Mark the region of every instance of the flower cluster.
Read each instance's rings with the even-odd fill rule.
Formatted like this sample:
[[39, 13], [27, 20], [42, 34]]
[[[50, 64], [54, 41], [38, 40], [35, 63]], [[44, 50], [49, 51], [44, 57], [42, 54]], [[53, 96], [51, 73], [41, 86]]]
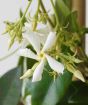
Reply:
[[[57, 74], [63, 74], [65, 69], [71, 72], [77, 78], [84, 82], [85, 82], [85, 80], [80, 70], [79, 64], [80, 65], [84, 60], [84, 58], [81, 59], [78, 55], [78, 51], [77, 50], [81, 42], [81, 39], [77, 32], [70, 32], [68, 26], [68, 24], [66, 27], [61, 25], [60, 25], [57, 12], [54, 6], [53, 0], [50, 0], [51, 2], [52, 7], [54, 11], [54, 14], [53, 14], [55, 18], [51, 18], [45, 8], [43, 4], [42, 0], [37, 0], [37, 9], [34, 11], [36, 11], [33, 17], [30, 16], [30, 11], [28, 17], [26, 17], [26, 14], [33, 0], [29, 0], [28, 6], [27, 7], [25, 11], [22, 15], [22, 16], [19, 20], [19, 21], [11, 23], [10, 22], [6, 22], [6, 33], [9, 33], [10, 35], [10, 43], [9, 47], [11, 47], [15, 40], [19, 41], [20, 43], [22, 40], [27, 44], [24, 44], [25, 48], [21, 48], [19, 51], [19, 55], [22, 56], [30, 58], [36, 60], [37, 63], [34, 64], [32, 68], [26, 71], [22, 77], [19, 78], [22, 79], [30, 77], [33, 75], [32, 82], [40, 81], [42, 78], [42, 76], [46, 61], [48, 63], [50, 67], [54, 72], [53, 71], [54, 76]], [[26, 47], [30, 44], [32, 47], [32, 49]], [[26, 39], [26, 43], [25, 41]], [[67, 31], [66, 29], [67, 28]]]
[[[6, 26], [5, 32], [2, 34], [8, 33], [10, 37], [9, 48], [10, 49], [16, 40], [18, 42], [18, 48], [6, 56], [1, 58], [0, 61], [1, 61], [7, 58], [17, 52], [18, 55], [20, 59], [18, 64], [15, 70], [20, 69], [20, 66], [22, 71], [22, 72], [19, 71], [9, 72], [1, 78], [2, 85], [0, 90], [4, 90], [2, 88], [7, 81], [7, 85], [9, 81], [9, 80], [8, 76], [12, 74], [11, 78], [13, 79], [10, 84], [10, 88], [16, 85], [17, 88], [15, 94], [13, 89], [9, 89], [11, 90], [9, 94], [7, 94], [8, 98], [4, 97], [1, 103], [6, 102], [11, 99], [9, 99], [8, 95], [13, 93], [13, 97], [14, 99], [16, 95], [17, 96], [15, 100], [16, 101], [12, 100], [8, 104], [14, 102], [19, 104], [28, 105], [36, 104], [37, 105], [55, 105], [59, 103], [64, 103], [61, 100], [66, 93], [68, 94], [66, 100], [64, 101], [68, 102], [70, 97], [72, 101], [75, 98], [70, 96], [75, 96], [78, 94], [74, 94], [72, 90], [76, 93], [81, 92], [80, 89], [82, 90], [86, 86], [88, 74], [88, 58], [84, 50], [84, 45], [82, 41], [84, 34], [88, 32], [88, 28], [80, 27], [77, 22], [77, 12], [73, 11], [73, 7], [70, 6], [71, 2], [68, 0], [27, 0], [27, 6], [24, 11], [19, 10], [21, 11], [19, 13], [20, 17], [14, 22], [6, 21], [4, 22]], [[73, 85], [78, 88], [78, 92], [74, 89], [74, 86], [72, 89], [72, 85]], [[20, 92], [20, 84], [22, 80], [22, 87]], [[8, 79], [5, 83], [3, 83], [3, 78], [5, 81], [5, 78]], [[75, 97], [76, 101], [79, 102], [79, 98]], [[79, 85], [78, 79], [85, 83], [81, 83], [81, 81]], [[67, 92], [66, 92], [68, 88], [71, 89]], [[17, 81], [19, 77], [19, 81], [15, 82]], [[20, 95], [18, 94], [21, 93]]]
[[[27, 40], [32, 46], [35, 51], [35, 52], [30, 49], [26, 48], [22, 49], [19, 50], [19, 55], [22, 56], [27, 57], [33, 59], [34, 59], [38, 62], [36, 63], [35, 63], [33, 67], [25, 72], [23, 76], [20, 77], [20, 79], [22, 79], [30, 77], [33, 75], [32, 82], [40, 81], [42, 78], [43, 71], [45, 63], [45, 62], [49, 62], [48, 63], [52, 70], [53, 70], [58, 74], [63, 74], [64, 70], [66, 69], [72, 73], [74, 74], [74, 76], [78, 78], [84, 82], [85, 80], [81, 72], [80, 71], [75, 69], [72, 65], [75, 63], [81, 63], [82, 61], [76, 58], [75, 59], [75, 54], [74, 56], [68, 55], [68, 56], [62, 53], [57, 53], [58, 52], [57, 49], [58, 34], [55, 32], [50, 31], [50, 32], [45, 32], [46, 28], [46, 26], [43, 26], [45, 27], [41, 29], [39, 28], [35, 31], [31, 31], [30, 28], [31, 30], [31, 25], [29, 23], [25, 23], [26, 31], [27, 32], [23, 34], [23, 38]], [[55, 56], [51, 56], [53, 55], [52, 53], [52, 49], [54, 48], [56, 50], [54, 53]], [[58, 56], [63, 61], [62, 63], [58, 61]], [[40, 33], [42, 32], [38, 30], [43, 30], [43, 33]], [[65, 63], [63, 60], [63, 59], [65, 60], [66, 59]], [[45, 35], [45, 33], [49, 34], [47, 35]], [[47, 36], [46, 37], [46, 38], [43, 37]], [[56, 55], [55, 53], [56, 52]]]

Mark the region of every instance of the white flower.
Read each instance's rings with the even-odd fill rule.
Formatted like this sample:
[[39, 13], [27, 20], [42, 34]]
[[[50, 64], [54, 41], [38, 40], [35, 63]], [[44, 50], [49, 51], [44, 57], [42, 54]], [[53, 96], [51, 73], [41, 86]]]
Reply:
[[53, 48], [54, 43], [55, 45], [56, 39], [56, 33], [54, 32], [50, 32], [45, 43], [43, 48], [42, 49], [41, 51], [40, 49], [41, 45], [40, 47], [40, 41], [37, 36], [38, 35], [33, 34], [29, 36], [27, 33], [24, 37], [25, 38], [31, 43], [31, 44], [35, 50], [36, 52], [36, 54], [29, 49], [25, 48], [26, 49], [20, 49], [19, 53], [20, 55], [21, 56], [22, 56], [34, 59], [40, 62], [39, 64], [34, 71], [33, 75], [32, 82], [39, 81], [42, 79], [42, 76], [44, 65], [45, 60], [47, 60], [49, 64], [50, 67], [59, 74], [60, 73], [64, 74], [63, 73], [64, 69], [64, 65], [56, 60], [45, 52], [48, 51], [52, 46]]
[[[32, 25], [30, 21], [30, 23], [26, 22], [25, 24], [25, 28], [23, 29], [23, 33], [24, 32], [22, 36], [23, 36], [23, 40], [22, 41], [19, 45], [20, 48], [24, 48], [28, 46], [29, 44], [28, 40], [24, 38], [24, 37], [26, 33], [30, 35], [29, 37], [33, 36], [34, 38], [35, 36], [37, 41], [39, 39], [43, 46], [45, 42], [48, 34], [49, 34], [49, 30], [50, 30], [48, 26], [44, 24], [40, 23], [37, 25], [37, 27], [36, 31], [32, 31], [31, 27], [32, 29]], [[36, 38], [36, 36], [37, 36], [37, 37]]]
[[30, 35], [31, 34], [37, 34], [38, 37], [39, 35], [41, 43], [44, 44], [46, 40], [48, 33], [49, 35], [50, 30], [47, 24], [46, 25], [41, 23], [38, 23], [36, 29], [36, 31], [32, 31], [32, 22], [28, 22], [30, 23], [26, 22], [25, 25], [25, 29], [24, 29], [26, 32], [27, 33]]
[[[50, 30], [47, 24], [38, 23], [36, 28], [36, 32], [40, 33], [41, 34], [46, 34], [50, 32]], [[25, 25], [25, 30], [27, 31], [31, 31], [32, 29], [32, 22], [28, 22], [30, 23], [26, 22]]]

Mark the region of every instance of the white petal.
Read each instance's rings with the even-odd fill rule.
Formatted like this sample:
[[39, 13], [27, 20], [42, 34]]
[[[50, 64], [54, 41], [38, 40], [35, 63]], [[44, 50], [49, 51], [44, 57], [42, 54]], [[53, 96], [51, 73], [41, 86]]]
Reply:
[[40, 51], [40, 38], [38, 34], [34, 32], [30, 32], [29, 34], [24, 34], [23, 37], [27, 39], [31, 44], [37, 53], [41, 52]]
[[46, 34], [39, 34], [41, 44], [44, 46], [46, 40], [48, 35]]
[[30, 49], [24, 48], [26, 49], [20, 49], [18, 52], [19, 55], [25, 57], [31, 58], [37, 60], [37, 55], [35, 55]]
[[79, 70], [78, 70], [74, 72], [74, 76], [81, 80], [81, 81], [85, 82], [85, 80], [82, 74]]
[[50, 56], [46, 54], [45, 56], [46, 56], [48, 62], [50, 67], [59, 74], [59, 73], [63, 73], [64, 69], [64, 65], [61, 63], [57, 61], [53, 58]]
[[54, 44], [56, 40], [56, 32], [50, 32], [48, 36], [44, 46], [42, 50], [43, 51], [45, 51], [51, 48]]
[[47, 25], [40, 23], [37, 25], [37, 32], [41, 34], [47, 34], [48, 35], [50, 31], [49, 27]]
[[42, 75], [44, 66], [44, 60], [41, 60], [40, 64], [38, 65], [34, 72], [32, 82], [40, 81], [42, 79]]
[[21, 45], [20, 44], [21, 48], [26, 48], [29, 44], [29, 43], [27, 39], [23, 39]]
[[20, 79], [28, 78], [32, 76], [33, 75], [33, 71], [34, 70], [30, 69], [26, 71], [23, 76], [20, 77]]

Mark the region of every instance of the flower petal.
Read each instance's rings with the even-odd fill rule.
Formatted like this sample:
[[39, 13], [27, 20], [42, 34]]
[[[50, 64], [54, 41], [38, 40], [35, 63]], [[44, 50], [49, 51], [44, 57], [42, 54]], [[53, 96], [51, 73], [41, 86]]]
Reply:
[[45, 56], [46, 56], [48, 62], [50, 67], [59, 74], [60, 73], [64, 74], [63, 73], [64, 69], [64, 65], [61, 63], [57, 61], [53, 58], [50, 56], [46, 54]]
[[41, 23], [40, 22], [37, 26], [37, 32], [41, 34], [45, 34], [43, 35], [47, 34], [48, 35], [50, 31], [50, 28], [48, 27], [49, 26]]
[[[41, 29], [35, 30], [37, 31], [32, 33], [35, 33], [36, 33], [40, 39], [41, 44], [45, 45], [44, 44], [45, 42], [49, 33], [49, 31], [48, 27], [43, 28], [41, 27], [42, 28], [38, 27], [39, 28]], [[25, 23], [25, 28], [28, 28], [26, 29], [25, 29], [28, 34], [30, 34], [30, 32], [32, 32], [31, 27], [32, 26], [28, 24], [30, 23]]]
[[32, 82], [40, 81], [42, 79], [42, 75], [44, 66], [44, 60], [41, 60], [40, 64], [38, 65], [34, 72]]
[[33, 75], [33, 71], [34, 70], [30, 69], [26, 71], [23, 76], [20, 77], [20, 79], [28, 78], [32, 76]]
[[23, 38], [26, 38], [31, 44], [37, 53], [41, 52], [40, 51], [40, 38], [38, 34], [34, 32], [29, 31], [31, 32], [29, 34], [25, 34], [24, 33]]
[[81, 80], [81, 81], [85, 82], [85, 80], [82, 74], [79, 70], [77, 70], [74, 72], [74, 76]]
[[42, 50], [42, 51], [46, 51], [47, 50], [53, 46], [56, 40], [56, 32], [50, 32], [48, 36], [44, 46]]
[[21, 48], [26, 48], [29, 44], [28, 40], [27, 39], [23, 39], [21, 44], [20, 45]]
[[30, 49], [24, 48], [26, 49], [20, 49], [18, 52], [19, 55], [25, 57], [31, 58], [37, 60], [37, 55], [35, 55]]

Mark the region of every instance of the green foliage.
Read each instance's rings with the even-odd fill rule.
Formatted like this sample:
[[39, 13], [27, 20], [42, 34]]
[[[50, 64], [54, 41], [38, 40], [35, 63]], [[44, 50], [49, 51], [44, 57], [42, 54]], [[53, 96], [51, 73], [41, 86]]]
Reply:
[[64, 74], [57, 77], [55, 81], [54, 80], [46, 71], [51, 70], [49, 66], [47, 64], [44, 69], [43, 77], [41, 81], [33, 83], [32, 84], [31, 80], [27, 81], [27, 84], [25, 90], [26, 95], [27, 95], [31, 94], [32, 96], [32, 105], [56, 105], [56, 103], [60, 102], [61, 98], [62, 99], [66, 92], [71, 82], [72, 74], [71, 74], [67, 71], [66, 70]]
[[71, 82], [72, 75], [67, 71], [65, 71], [63, 75], [58, 76], [58, 78], [50, 84], [49, 88], [45, 97], [44, 102], [43, 100], [43, 105], [55, 105], [59, 102], [60, 102], [63, 97], [65, 94]]
[[56, 0], [56, 7], [59, 15], [59, 9], [61, 14], [62, 13], [63, 16], [65, 17], [70, 14], [70, 10], [67, 5], [66, 6], [64, 0]]
[[77, 20], [77, 12], [75, 11], [76, 12], [72, 12], [70, 7], [71, 3], [71, 1], [70, 0], [66, 1], [68, 0], [56, 0], [56, 8], [58, 15], [59, 21], [60, 19], [60, 24], [66, 26], [67, 24], [67, 29], [69, 29], [69, 31], [74, 32], [78, 32], [79, 30]]
[[[87, 94], [88, 90], [86, 85], [82, 83], [75, 83], [75, 82], [70, 85], [72, 81], [72, 75], [68, 70], [64, 70], [64, 74], [62, 76], [61, 74], [57, 77], [53, 79], [53, 77], [49, 75], [52, 70], [51, 69], [47, 63], [44, 68], [43, 77], [41, 81], [32, 83], [31, 80], [32, 79], [26, 79], [22, 82], [25, 82], [25, 87], [23, 83], [24, 93], [24, 97], [22, 97], [22, 98], [25, 103], [25, 100], [28, 95], [32, 95], [32, 105], [83, 105], [81, 104], [85, 105], [88, 104], [87, 99], [88, 101], [88, 96]], [[81, 63], [82, 62], [77, 55], [76, 52], [77, 47], [80, 46], [80, 37], [79, 32], [83, 34], [84, 33], [88, 31], [88, 29], [82, 29], [82, 33], [80, 30], [77, 21], [77, 13], [75, 12], [71, 12], [70, 4], [71, 0], [55, 0], [55, 8], [56, 16], [58, 16], [58, 18], [60, 25], [61, 30], [59, 29], [57, 30], [60, 30], [58, 41], [58, 48], [60, 48], [61, 52], [60, 51], [61, 54], [59, 58], [63, 63], [64, 61], [64, 65], [68, 64], [71, 66], [71, 70], [75, 68], [76, 69], [78, 69], [78, 67], [77, 63]], [[21, 75], [21, 71], [22, 69], [21, 67], [17, 67], [3, 76], [0, 80], [0, 105], [17, 105], [18, 101], [20, 100], [21, 82], [19, 79]], [[15, 23], [11, 23], [7, 22], [7, 28], [6, 32], [11, 33], [10, 37], [12, 38], [11, 41], [11, 47], [15, 39], [20, 41], [20, 38], [22, 41], [22, 29], [26, 20], [26, 12], [28, 11], [25, 11], [25, 16], [20, 10], [20, 15], [21, 19], [19, 24], [19, 22]], [[32, 67], [36, 61], [31, 59], [27, 59], [27, 65], [28, 69], [32, 68]], [[23, 61], [18, 64], [23, 64]], [[68, 25], [67, 26], [67, 27], [64, 26]], [[14, 28], [15, 30], [15, 31], [13, 30]], [[61, 56], [62, 58], [62, 59], [60, 58]], [[69, 87], [69, 91], [68, 89]]]
[[69, 88], [66, 94], [61, 103], [57, 104], [60, 105], [88, 105], [88, 84], [85, 84], [79, 81], [75, 82], [72, 82], [72, 83]]
[[[31, 80], [27, 81], [27, 84], [25, 90], [25, 99], [28, 94], [32, 95], [32, 105], [56, 105], [57, 103], [61, 103], [60, 102], [66, 93], [71, 82], [72, 76], [72, 74], [65, 70], [65, 73], [64, 74], [57, 77], [55, 81], [54, 81], [52, 77], [50, 77], [46, 71], [45, 71], [44, 71], [42, 80], [38, 82], [35, 83], [31, 83]], [[56, 8], [59, 20], [62, 20], [59, 22], [62, 22], [64, 17], [65, 22], [64, 20], [65, 23], [67, 18], [71, 19], [70, 25], [72, 25], [72, 28], [71, 29], [76, 31], [74, 27], [76, 27], [76, 22], [73, 21], [77, 19], [75, 18], [70, 18], [70, 16], [74, 13], [71, 13], [69, 8], [67, 8], [69, 7], [65, 5], [65, 2], [67, 3], [66, 1], [64, 2], [65, 1], [60, 0], [56, 0], [56, 5], [55, 9]], [[49, 70], [50, 70], [49, 66], [47, 65], [48, 66], [43, 69], [46, 70], [48, 71]], [[68, 51], [68, 48], [65, 52], [66, 47], [67, 48], [65, 45], [64, 52], [65, 53], [69, 52]], [[32, 62], [32, 60], [28, 61], [31, 62]], [[64, 23], [59, 23], [62, 24]]]
[[19, 67], [16, 67], [18, 68], [12, 69], [12, 70], [8, 72], [0, 78], [0, 105], [17, 105], [18, 101], [19, 102], [20, 99], [21, 85], [22, 87], [21, 83], [20, 78], [19, 80], [21, 73], [21, 69], [23, 68]]
[[[19, 16], [20, 14], [20, 18], [22, 18], [23, 14], [22, 10], [20, 8]], [[24, 24], [27, 20], [25, 16], [24, 17], [22, 21], [23, 26]]]
[[65, 0], [55, 0], [55, 6], [58, 16], [60, 24], [60, 25], [64, 24], [64, 21], [67, 15], [68, 16], [70, 14], [70, 10], [66, 4], [65, 6], [65, 3], [69, 3], [69, 0], [67, 1], [68, 0], [63, 1]]
[[[77, 21], [77, 12], [75, 11], [73, 12], [72, 12], [66, 17], [65, 24], [67, 23], [69, 24], [68, 27], [69, 31], [74, 32], [79, 32], [79, 29]], [[68, 23], [68, 22], [69, 22], [70, 23]]]

